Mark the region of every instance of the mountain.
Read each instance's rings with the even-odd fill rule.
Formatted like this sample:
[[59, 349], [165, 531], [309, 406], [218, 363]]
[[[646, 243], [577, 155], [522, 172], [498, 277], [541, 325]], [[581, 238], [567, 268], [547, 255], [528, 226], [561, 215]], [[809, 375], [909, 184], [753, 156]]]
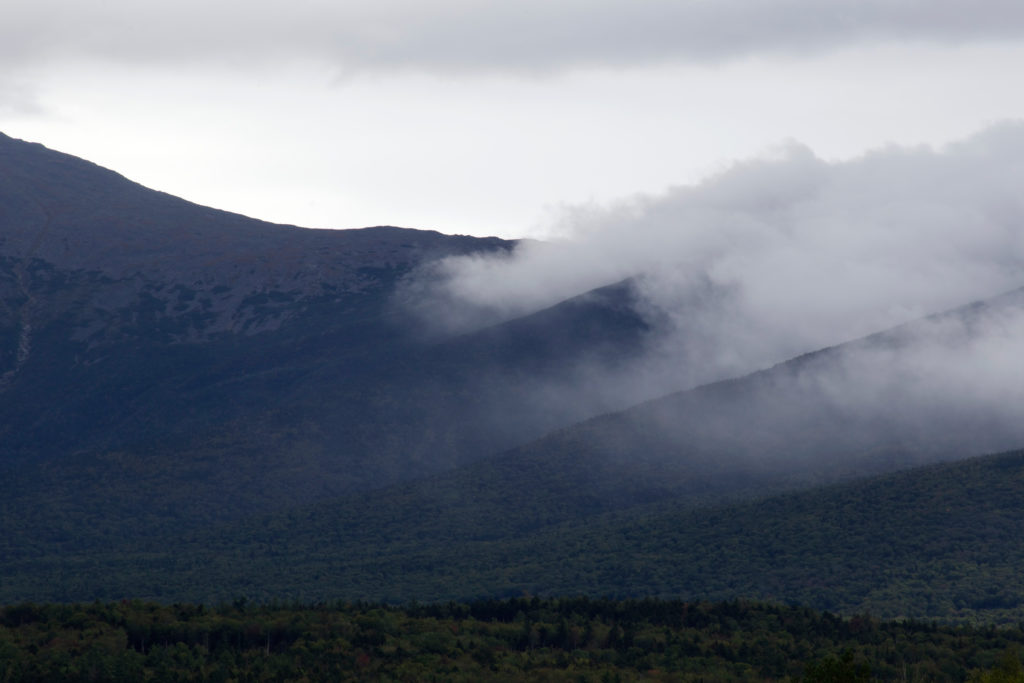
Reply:
[[398, 305], [396, 293], [427, 264], [452, 255], [505, 253], [515, 247], [513, 242], [386, 227], [357, 230], [313, 230], [276, 225], [196, 205], [140, 186], [93, 163], [0, 135], [0, 468], [2, 493], [10, 500], [70, 498], [95, 501], [100, 511], [111, 496], [200, 518], [246, 514], [407, 479], [491, 454], [539, 435], [563, 418], [569, 422], [588, 415], [585, 408], [565, 409], [558, 417], [531, 402], [509, 379], [570, 372], [576, 359], [602, 358], [611, 363], [641, 352], [648, 326], [631, 307], [628, 282], [585, 294], [541, 312], [452, 338], [422, 340]]
[[[484, 543], [502, 543], [548, 529], [667, 501], [684, 508], [718, 507], [725, 503], [1018, 447], [1024, 440], [1021, 404], [1008, 401], [990, 385], [991, 396], [976, 396], [966, 383], [956, 385], [964, 395], [935, 393], [935, 387], [946, 382], [941, 364], [954, 359], [969, 369], [973, 360], [991, 361], [987, 353], [995, 348], [976, 341], [1015, 332], [1015, 323], [1024, 318], [1024, 288], [859, 340], [805, 355], [753, 374], [684, 391], [568, 426], [494, 457], [467, 463], [453, 470], [336, 502], [336, 518], [352, 529], [370, 529], [382, 539], [405, 539], [412, 545], [423, 539], [462, 539]], [[346, 530], [345, 543], [365, 547], [370, 537]], [[1017, 347], [1016, 335], [1004, 338], [1010, 349]]]
[[[851, 413], [848, 393], [822, 393], [850, 369], [888, 359], [880, 374], [903, 381], [899, 366], [936, 343], [965, 353], [965, 341], [993, 328], [993, 320], [1013, 320], [1022, 306], [1022, 291], [1012, 293], [803, 357], [749, 376], [687, 391], [561, 429], [529, 444], [437, 474], [267, 516], [197, 528], [172, 514], [139, 535], [132, 528], [152, 512], [130, 506], [90, 505], [78, 494], [58, 500], [7, 502], [4, 519], [25, 518], [25, 528], [8, 536], [6, 585], [12, 596], [116, 598], [123, 594], [210, 601], [245, 595], [257, 598], [439, 600], [528, 593], [731, 598], [744, 595], [799, 602], [823, 609], [921, 617], [1014, 619], [1022, 612], [1007, 574], [1017, 560], [1024, 458], [1020, 453], [916, 469], [864, 481], [861, 477], [939, 459], [961, 459], [991, 443], [1018, 439], [1013, 427], [986, 414], [938, 414], [922, 436], [911, 406], [885, 423], [877, 411]], [[107, 515], [104, 524], [78, 530], [64, 520], [94, 517], [98, 508]], [[829, 488], [763, 499], [768, 494], [850, 479]], [[38, 534], [40, 521], [63, 530], [55, 539]], [[475, 335], [458, 340], [462, 344], [483, 343]]]
[[[388, 227], [334, 232], [275, 225], [199, 206], [146, 188], [80, 159], [0, 135], [0, 543], [0, 600], [144, 597], [207, 600], [237, 597], [436, 599], [536, 592], [794, 596], [831, 610], [867, 605], [872, 579], [852, 578], [820, 600], [793, 582], [757, 583], [775, 569], [765, 560], [756, 574], [742, 574], [742, 550], [718, 584], [714, 567], [684, 555], [686, 547], [721, 548], [748, 533], [735, 524], [711, 528], [700, 520], [733, 509], [767, 520], [763, 497], [1024, 445], [1024, 379], [1018, 357], [1024, 330], [1024, 288], [790, 360], [758, 372], [634, 404], [645, 383], [627, 393], [616, 382], [650, 370], [646, 360], [667, 342], [633, 279], [610, 284], [529, 314], [480, 325], [459, 334], [424, 334], [409, 291], [439, 276], [438, 260], [461, 255], [505, 256], [516, 243]], [[816, 507], [798, 507], [813, 536]], [[765, 547], [763, 558], [786, 555], [786, 546]], [[968, 597], [964, 609], [986, 609], [984, 600]], [[689, 573], [671, 569], [678, 561], [702, 568]], [[775, 568], [785, 575], [805, 576], [787, 564]], [[918, 600], [911, 611], [937, 613]]]
[[[227, 421], [239, 417], [238, 396], [258, 394], [260, 384], [290, 382], [280, 368], [293, 362], [278, 350], [306, 357], [328, 346], [355, 362], [393, 335], [380, 318], [386, 295], [398, 277], [426, 259], [446, 254], [509, 248], [502, 242], [386, 228], [358, 231], [319, 231], [277, 226], [198, 206], [142, 187], [82, 160], [4, 137], [0, 141], [0, 244], [3, 327], [2, 386], [6, 399], [1, 419], [6, 455], [36, 458], [168, 437], [168, 433], [196, 430], [196, 422]], [[237, 386], [217, 391], [227, 381]]]
[[600, 416], [555, 432], [479, 467], [504, 469], [494, 480], [514, 481], [514, 472], [529, 470], [533, 480], [596, 481], [596, 487], [575, 487], [574, 494], [605, 502], [633, 486], [635, 500], [684, 495], [699, 500], [812, 485], [969, 455], [1012, 449], [1024, 444], [1024, 412], [1021, 407], [1020, 364], [1013, 361], [1024, 335], [1024, 288], [861, 339], [804, 355], [759, 372], [654, 399], [624, 411]]

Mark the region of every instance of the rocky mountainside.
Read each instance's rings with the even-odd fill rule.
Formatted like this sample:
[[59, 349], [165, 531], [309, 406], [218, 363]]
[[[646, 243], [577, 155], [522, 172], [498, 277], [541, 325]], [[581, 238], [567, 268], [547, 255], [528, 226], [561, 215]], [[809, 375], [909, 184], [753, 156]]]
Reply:
[[[343, 298], [370, 291], [417, 264], [448, 255], [510, 248], [513, 244], [499, 240], [444, 235], [435, 232], [389, 228], [338, 231], [305, 229], [276, 225], [197, 205], [148, 189], [86, 161], [0, 135], [0, 252], [5, 260], [5, 312], [24, 309], [27, 324], [43, 325], [75, 304], [96, 317], [74, 319], [70, 338], [91, 348], [131, 331], [144, 317], [166, 341], [203, 341], [224, 333], [249, 334], [276, 329], [317, 303], [341, 304]], [[54, 306], [44, 298], [62, 284], [65, 306]], [[67, 285], [78, 285], [78, 297], [67, 296]]]
[[[244, 509], [289, 504], [353, 489], [377, 486], [485, 456], [540, 434], [556, 418], [528, 404], [506, 380], [571, 366], [570, 358], [627, 356], [642, 347], [646, 326], [630, 305], [629, 284], [579, 298], [530, 317], [450, 339], [421, 339], [404, 319], [394, 294], [416, 269], [447, 256], [510, 251], [514, 242], [387, 227], [333, 231], [275, 225], [196, 205], [140, 186], [93, 163], [0, 135], [0, 462], [24, 495], [47, 495], [47, 485], [71, 485], [87, 471], [107, 471], [109, 480], [141, 472], [133, 488], [165, 496], [186, 484]], [[520, 415], [515, 428], [493, 429], [499, 411]], [[569, 408], [566, 419], [585, 416]]]

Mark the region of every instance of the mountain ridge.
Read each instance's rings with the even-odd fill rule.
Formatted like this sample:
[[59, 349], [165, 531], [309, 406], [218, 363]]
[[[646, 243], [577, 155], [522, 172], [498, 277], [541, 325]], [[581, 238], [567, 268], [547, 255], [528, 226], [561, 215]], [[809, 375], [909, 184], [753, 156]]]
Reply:
[[[66, 600], [147, 570], [180, 592], [179, 576], [197, 577], [211, 591], [223, 580], [240, 590], [329, 591], [320, 581], [331, 576], [364, 586], [366, 596], [389, 597], [388, 581], [409, 591], [445, 582], [444, 552], [485, 548], [488, 568], [464, 587], [483, 592], [532, 590], [543, 584], [522, 578], [573, 564], [554, 547], [581, 548], [569, 537], [597, 524], [656, 558], [658, 550], [641, 539], [664, 536], [652, 511], [704, 509], [1024, 444], [1022, 380], [1014, 389], [1013, 365], [994, 368], [1007, 376], [986, 383], [989, 357], [1012, 357], [1024, 328], [1024, 288], [845, 343], [804, 354], [760, 371], [635, 403], [615, 382], [630, 380], [647, 392], [648, 355], [667, 339], [632, 278], [580, 294], [541, 310], [464, 332], [425, 338], [415, 328], [401, 288], [438, 274], [431, 264], [446, 257], [511, 252], [515, 242], [385, 227], [351, 231], [317, 231], [265, 223], [154, 192], [91, 163], [0, 135], [0, 515], [8, 533], [0, 574], [29, 595], [48, 580]], [[624, 578], [650, 588], [665, 575], [613, 563]], [[572, 575], [587, 589], [610, 582], [578, 566]], [[273, 582], [230, 568], [249, 557]], [[534, 553], [549, 565], [529, 568], [515, 554]], [[287, 582], [295, 561], [303, 567], [296, 584]], [[238, 538], [211, 537], [211, 525]], [[308, 545], [289, 543], [286, 530]], [[618, 518], [633, 526], [603, 526]], [[319, 529], [324, 547], [309, 539]]]
[[[629, 285], [575, 298], [529, 316], [455, 338], [420, 340], [395, 295], [421, 267], [443, 257], [510, 252], [516, 242], [389, 227], [336, 231], [280, 226], [201, 206], [148, 189], [93, 163], [5, 136], [0, 140], [0, 396], [0, 468], [26, 486], [5, 492], [21, 500], [46, 480], [59, 487], [115, 461], [148, 480], [151, 473], [184, 473], [230, 492], [243, 510], [262, 501], [302, 500], [388, 483], [488, 455], [528, 437], [522, 430], [553, 420], [512, 385], [553, 368], [571, 368], [575, 358], [626, 358], [641, 351], [647, 327], [630, 308]], [[498, 425], [499, 403], [517, 416], [515, 428]], [[258, 471], [266, 481], [236, 472]], [[561, 329], [557, 345], [546, 337]], [[182, 485], [171, 474], [165, 486]]]

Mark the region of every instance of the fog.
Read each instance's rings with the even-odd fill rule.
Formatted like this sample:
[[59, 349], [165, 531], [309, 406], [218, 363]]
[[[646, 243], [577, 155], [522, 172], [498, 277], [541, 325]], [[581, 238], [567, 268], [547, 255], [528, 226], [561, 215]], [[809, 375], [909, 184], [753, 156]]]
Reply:
[[[508, 255], [449, 258], [409, 280], [402, 296], [435, 340], [535, 311], [595, 287], [630, 278], [637, 311], [651, 327], [642, 350], [614, 365], [595, 363], [584, 352], [557, 377], [506, 378], [508, 404], [495, 404], [499, 414], [530, 413], [549, 426], [770, 367], [806, 353], [896, 329], [823, 356], [829, 362], [797, 363], [784, 381], [727, 408], [716, 402], [717, 418], [703, 408], [681, 422], [679, 406], [666, 408], [663, 430], [697, 432], [729, 451], [761, 450], [774, 439], [849, 440], [851, 449], [867, 448], [861, 432], [877, 436], [890, 445], [944, 457], [971, 442], [990, 448], [1024, 445], [1024, 360], [1024, 295], [995, 298], [1024, 284], [1024, 124], [1005, 122], [943, 149], [887, 147], [851, 161], [831, 163], [793, 142], [764, 157], [739, 163], [698, 185], [672, 188], [660, 194], [633, 197], [612, 205], [572, 207], [563, 213], [549, 242], [525, 242]], [[999, 305], [962, 309], [950, 316], [926, 317], [987, 298]]]
[[643, 310], [669, 335], [685, 335], [691, 348], [697, 338], [714, 347], [713, 357], [701, 360], [722, 369], [702, 378], [754, 369], [807, 351], [847, 341], [921, 317], [1009, 291], [1024, 284], [1024, 123], [1005, 123], [942, 149], [887, 147], [851, 161], [830, 163], [794, 141], [765, 157], [741, 162], [697, 185], [671, 188], [660, 194], [636, 196], [608, 206], [568, 207], [554, 226], [551, 242], [524, 242], [510, 255], [451, 258], [432, 267], [429, 276], [412, 283], [422, 303], [433, 303], [429, 323], [454, 332], [535, 310], [590, 289], [626, 278], [635, 278]]

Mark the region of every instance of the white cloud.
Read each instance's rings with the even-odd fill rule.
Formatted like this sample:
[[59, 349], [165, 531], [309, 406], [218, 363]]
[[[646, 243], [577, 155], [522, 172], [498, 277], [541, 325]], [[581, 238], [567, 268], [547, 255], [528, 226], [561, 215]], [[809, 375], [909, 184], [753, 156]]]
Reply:
[[625, 277], [638, 277], [641, 296], [659, 319], [671, 321], [655, 375], [673, 367], [675, 382], [698, 383], [757, 369], [806, 351], [838, 343], [1024, 285], [1024, 133], [1024, 124], [1002, 124], [944, 149], [887, 147], [846, 162], [828, 163], [794, 142], [773, 156], [741, 163], [699, 185], [674, 188], [658, 196], [639, 196], [608, 207], [591, 206], [569, 211], [563, 220], [564, 241], [550, 245], [530, 243], [508, 259], [451, 259], [442, 266], [446, 274], [445, 305], [460, 325], [472, 321], [471, 312], [514, 315]]
[[[886, 329], [888, 333], [844, 346], [839, 353], [817, 354], [742, 385], [744, 393], [712, 392], [706, 402], [669, 401], [638, 409], [629, 430], [657, 431], [679, 439], [681, 454], [698, 451], [750, 456], [749, 467], [804, 467], [825, 453], [845, 453], [851, 460], [831, 464], [837, 468], [891, 467], [909, 454], [924, 460], [958, 457], [1019, 447], [1024, 433], [1021, 405], [1024, 395], [1024, 194], [1024, 122], [998, 125], [945, 148], [889, 146], [845, 162], [827, 162], [795, 142], [770, 155], [738, 164], [699, 184], [678, 187], [656, 196], [639, 196], [608, 206], [585, 206], [566, 213], [559, 242], [527, 244], [508, 258], [451, 258], [424, 278], [413, 281], [410, 295], [430, 320], [462, 329], [504, 316], [514, 316], [621, 278], [635, 277], [638, 309], [655, 328], [640, 356], [605, 365], [583, 356], [563, 369], [563, 377], [511, 378], [504, 384], [529, 396], [521, 400], [545, 417], [573, 409], [587, 415], [624, 408], [659, 396], [767, 368], [800, 355]], [[931, 320], [921, 318], [983, 299], [993, 303]], [[889, 464], [871, 459], [882, 455], [898, 458]]]

